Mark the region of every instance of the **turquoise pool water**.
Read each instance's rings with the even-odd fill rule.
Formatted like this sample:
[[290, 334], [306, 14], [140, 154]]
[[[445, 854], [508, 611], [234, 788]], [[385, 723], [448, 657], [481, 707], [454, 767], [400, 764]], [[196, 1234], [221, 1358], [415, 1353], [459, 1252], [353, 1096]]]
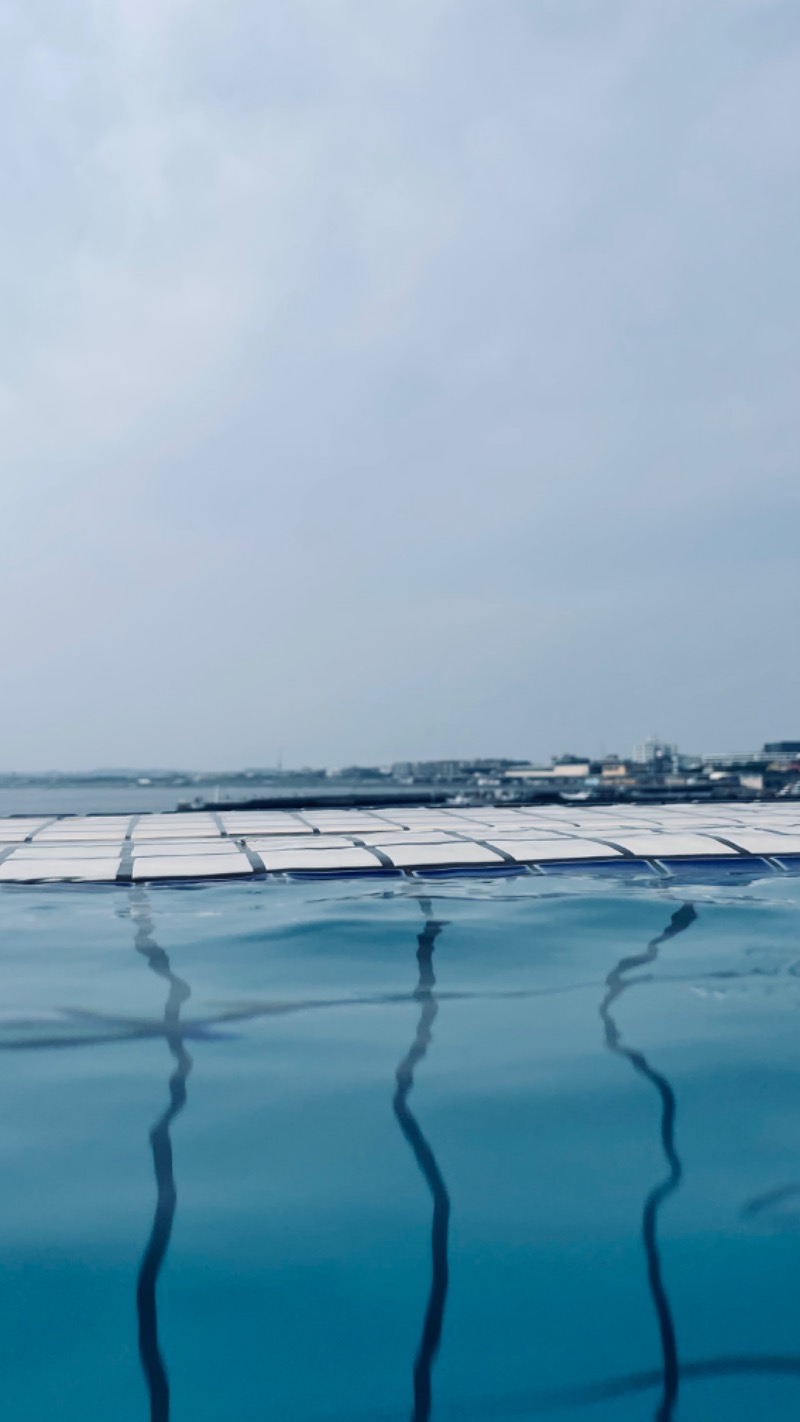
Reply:
[[789, 875], [715, 882], [568, 876], [207, 885], [199, 888], [5, 889], [0, 895], [2, 942], [0, 1237], [3, 1257], [4, 1325], [0, 1334], [5, 1416], [15, 1419], [288, 1419], [292, 1422], [512, 1419], [585, 1415], [587, 1419], [796, 1419], [800, 1405], [800, 880]]

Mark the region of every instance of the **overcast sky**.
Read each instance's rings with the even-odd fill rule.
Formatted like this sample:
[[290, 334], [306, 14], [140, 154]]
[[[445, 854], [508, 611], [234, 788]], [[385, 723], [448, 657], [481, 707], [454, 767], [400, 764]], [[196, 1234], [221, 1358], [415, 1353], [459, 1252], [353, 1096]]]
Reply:
[[0, 152], [2, 164], [0, 383], [3, 471], [0, 498], [0, 768], [180, 765], [342, 764], [452, 755], [622, 751], [653, 730], [689, 750], [739, 749], [800, 732], [800, 510], [798, 384], [800, 369], [800, 8], [794, 0], [120, 0], [10, 0], [0, 20]]

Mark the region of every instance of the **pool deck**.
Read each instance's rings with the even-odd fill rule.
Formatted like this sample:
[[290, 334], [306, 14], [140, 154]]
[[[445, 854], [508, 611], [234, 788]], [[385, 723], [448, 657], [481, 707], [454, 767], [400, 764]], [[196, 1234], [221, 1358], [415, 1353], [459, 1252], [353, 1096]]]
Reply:
[[778, 872], [800, 868], [800, 801], [656, 806], [410, 807], [377, 810], [232, 811], [103, 816], [13, 817], [0, 820], [0, 884], [47, 882], [108, 883], [195, 881], [287, 875], [429, 874], [459, 872], [558, 872], [590, 865], [671, 873], [680, 865], [715, 864], [732, 869]]

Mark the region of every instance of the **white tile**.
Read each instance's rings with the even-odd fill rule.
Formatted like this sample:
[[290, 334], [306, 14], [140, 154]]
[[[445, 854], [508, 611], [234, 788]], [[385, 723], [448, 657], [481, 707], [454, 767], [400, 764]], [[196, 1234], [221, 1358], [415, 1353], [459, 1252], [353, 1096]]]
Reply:
[[718, 857], [736, 854], [734, 850], [710, 837], [699, 834], [694, 835], [688, 834], [654, 833], [650, 834], [629, 834], [608, 836], [618, 845], [637, 856], [649, 858], [690, 857]]
[[188, 840], [150, 840], [134, 843], [133, 852], [135, 858], [143, 856], [150, 858], [177, 858], [200, 855], [217, 858], [235, 856], [241, 852], [236, 843], [229, 839], [221, 838], [215, 841], [202, 839]]
[[794, 855], [800, 854], [800, 834], [782, 833], [770, 830], [731, 830], [725, 836], [748, 853], [775, 855], [785, 854]]
[[440, 830], [418, 830], [398, 831], [384, 830], [378, 834], [364, 833], [358, 837], [363, 838], [365, 843], [380, 847], [401, 844], [423, 845], [428, 844], [458, 844], [462, 842], [472, 842], [472, 838], [466, 828], [462, 831], [457, 832], [464, 835], [464, 840], [460, 840], [454, 833], [447, 833]]
[[86, 831], [85, 833], [75, 832], [53, 835], [47, 830], [40, 835], [35, 836], [31, 841], [31, 845], [39, 847], [48, 846], [58, 849], [80, 845], [88, 845], [101, 847], [109, 845], [118, 845], [122, 843], [124, 838], [118, 831], [105, 833]]
[[493, 831], [488, 831], [479, 837], [493, 843], [509, 839], [517, 841], [527, 840], [550, 841], [561, 843], [576, 837], [577, 832], [559, 831], [523, 826], [518, 829], [504, 826], [500, 829]]
[[579, 827], [580, 823], [575, 817], [549, 817], [545, 820], [530, 819], [525, 816], [525, 823], [538, 825], [543, 829], [554, 830], [566, 832], [576, 832]]
[[193, 856], [177, 855], [154, 857], [148, 855], [136, 856], [133, 863], [133, 880], [185, 878], [206, 878], [236, 874], [251, 875], [253, 871], [249, 861], [243, 853], [230, 856], [197, 853]]
[[621, 858], [619, 852], [611, 848], [585, 839], [551, 838], [536, 839], [522, 838], [516, 840], [493, 837], [488, 842], [496, 845], [519, 862], [530, 863], [576, 859]]
[[254, 814], [250, 815], [239, 815], [233, 814], [220, 816], [229, 835], [259, 834], [266, 835], [299, 835], [308, 836], [314, 834], [314, 828], [289, 815], [274, 816]]
[[507, 827], [510, 832], [521, 832], [529, 829], [544, 833], [576, 833], [576, 825], [571, 822], [550, 819], [542, 820], [534, 817], [520, 816], [516, 820], [508, 822]]
[[124, 837], [132, 818], [131, 814], [114, 816], [79, 815], [59, 817], [48, 826], [49, 831], [53, 831], [75, 827], [105, 831], [110, 830], [119, 832], [120, 837]]
[[407, 868], [421, 868], [448, 865], [495, 864], [503, 862], [502, 856], [477, 844], [452, 840], [450, 843], [417, 845], [411, 844], [397, 844], [386, 847], [383, 851], [396, 867]]
[[188, 812], [164, 815], [142, 815], [134, 828], [134, 834], [154, 832], [178, 832], [196, 836], [208, 833], [219, 833], [215, 818], [211, 815], [199, 812]]
[[606, 823], [615, 823], [636, 830], [654, 829], [660, 832], [672, 833], [678, 831], [686, 830], [690, 832], [703, 832], [707, 829], [739, 822], [727, 817], [703, 815], [677, 817], [656, 821], [649, 825], [642, 823], [636, 823], [626, 817], [621, 816], [614, 821], [610, 820]]
[[308, 838], [293, 836], [268, 836], [248, 835], [244, 837], [247, 844], [259, 854], [271, 852], [297, 852], [304, 853], [335, 849], [350, 849], [354, 847], [347, 837], [321, 834], [313, 837], [313, 841], [309, 842]]
[[13, 857], [15, 861], [43, 859], [76, 860], [89, 860], [112, 859], [119, 862], [122, 851], [122, 844], [74, 844], [43, 845], [35, 842], [19, 845]]
[[220, 818], [225, 823], [246, 819], [255, 820], [265, 823], [276, 823], [299, 822], [296, 812], [288, 809], [267, 810], [251, 809], [220, 811]]
[[42, 855], [17, 861], [15, 855], [0, 864], [0, 880], [7, 882], [29, 882], [37, 880], [76, 880], [86, 882], [109, 882], [115, 880], [117, 869], [117, 860], [109, 858], [53, 858]]
[[479, 813], [459, 812], [455, 811], [448, 815], [439, 816], [439, 823], [453, 829], [462, 828], [468, 830], [475, 826], [481, 827], [487, 825], [490, 821], [491, 816], [489, 810]]
[[399, 811], [390, 815], [377, 816], [377, 822], [386, 825], [392, 826], [396, 829], [456, 829], [456, 823], [463, 823], [463, 820], [454, 820], [453, 816], [438, 814], [425, 813], [425, 815], [407, 815]]
[[278, 850], [267, 846], [258, 851], [266, 870], [274, 872], [301, 871], [312, 872], [325, 872], [346, 869], [379, 869], [381, 865], [377, 857], [356, 846], [338, 849], [320, 850], [303, 846]]

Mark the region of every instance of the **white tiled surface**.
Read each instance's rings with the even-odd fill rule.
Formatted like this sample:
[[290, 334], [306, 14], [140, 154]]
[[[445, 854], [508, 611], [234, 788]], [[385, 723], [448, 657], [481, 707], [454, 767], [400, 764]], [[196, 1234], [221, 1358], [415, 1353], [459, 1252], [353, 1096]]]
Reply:
[[0, 842], [21, 842], [39, 830], [47, 821], [43, 818], [29, 818], [6, 818], [0, 819]]
[[745, 830], [732, 827], [725, 832], [725, 837], [739, 848], [751, 854], [782, 855], [800, 855], [800, 829], [793, 833], [789, 827], [779, 832], [771, 830]]
[[381, 867], [378, 858], [364, 849], [351, 845], [347, 848], [309, 848], [305, 843], [296, 850], [261, 849], [259, 855], [265, 867], [270, 872], [330, 872], [360, 869], [375, 870]]
[[24, 860], [39, 861], [44, 859], [73, 860], [100, 859], [113, 861], [115, 865], [120, 861], [122, 850], [122, 842], [115, 845], [93, 842], [89, 844], [59, 843], [57, 845], [26, 843], [20, 845], [15, 849], [13, 860], [15, 864]]
[[487, 842], [495, 845], [519, 863], [535, 863], [554, 862], [572, 859], [595, 859], [621, 857], [619, 851], [599, 843], [588, 845], [586, 841], [575, 839], [557, 839], [553, 837], [546, 839], [522, 839], [512, 840], [493, 837]]
[[134, 859], [132, 877], [134, 881], [170, 878], [211, 878], [230, 875], [250, 875], [253, 871], [247, 856], [242, 853], [226, 856], [204, 853], [198, 853], [192, 856], [138, 856]]
[[[430, 829], [415, 829], [404, 830], [388, 827], [380, 832], [362, 832], [361, 837], [365, 844], [375, 845], [379, 847], [396, 844], [413, 844], [419, 846], [429, 844], [457, 843], [464, 837], [460, 831], [457, 835], [450, 830]], [[482, 832], [476, 829], [474, 834], [465, 836], [468, 840], [482, 837]]]
[[134, 840], [132, 846], [134, 861], [142, 855], [149, 858], [158, 857], [169, 858], [198, 855], [230, 857], [240, 851], [236, 840], [223, 838], [191, 839], [174, 836], [169, 839], [158, 839]]
[[237, 836], [249, 834], [272, 835], [314, 835], [314, 828], [288, 812], [264, 812], [263, 814], [253, 813], [232, 813], [222, 814], [220, 818], [228, 835]]
[[0, 882], [29, 882], [43, 880], [52, 881], [113, 882], [117, 874], [117, 860], [108, 858], [91, 858], [88, 853], [83, 859], [55, 857], [41, 854], [34, 858], [20, 859], [9, 859], [0, 864]]
[[263, 858], [264, 854], [283, 851], [296, 852], [308, 852], [326, 850], [348, 849], [353, 848], [353, 840], [347, 836], [335, 835], [316, 835], [311, 838], [275, 835], [265, 838], [252, 834], [247, 836], [245, 842]]
[[634, 856], [643, 858], [724, 856], [733, 855], [737, 852], [725, 844], [708, 836], [666, 831], [662, 832], [634, 833], [629, 832], [617, 833], [599, 831], [613, 843]]
[[47, 881], [105, 882], [156, 879], [198, 879], [261, 873], [260, 864], [268, 873], [376, 871], [388, 863], [408, 872], [509, 863], [545, 866], [555, 861], [639, 858], [667, 861], [671, 859], [767, 856], [780, 860], [800, 855], [800, 803], [782, 802], [770, 804], [716, 804], [712, 806], [553, 806], [409, 807], [377, 810], [249, 811], [192, 812], [138, 816], [34, 817], [0, 819], [0, 883]]
[[502, 856], [478, 844], [467, 841], [453, 841], [449, 843], [427, 844], [393, 844], [384, 850], [386, 855], [397, 868], [416, 868], [484, 864], [498, 864], [503, 862]]

